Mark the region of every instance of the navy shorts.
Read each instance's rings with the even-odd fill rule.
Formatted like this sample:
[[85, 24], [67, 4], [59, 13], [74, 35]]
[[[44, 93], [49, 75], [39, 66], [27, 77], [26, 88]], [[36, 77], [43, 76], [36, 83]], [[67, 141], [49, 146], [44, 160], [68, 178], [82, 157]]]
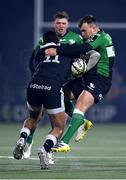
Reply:
[[95, 76], [84, 75], [83, 77], [75, 79], [67, 83], [66, 86], [73, 92], [75, 99], [77, 99], [79, 95], [80, 95], [83, 90], [85, 90], [91, 93], [94, 98], [95, 102], [96, 103], [97, 103], [107, 94], [110, 89], [111, 85], [111, 80], [101, 75], [93, 75]]
[[55, 114], [61, 112], [63, 112], [65, 110], [64, 103], [64, 94], [62, 90], [62, 89], [56, 92], [52, 91], [51, 89], [51, 85], [47, 84], [46, 85], [42, 83], [40, 84], [41, 83], [37, 83], [33, 82], [35, 83], [31, 83], [28, 85], [27, 92], [27, 102], [33, 110], [33, 107], [40, 107], [45, 106], [43, 107], [47, 110], [48, 114]]

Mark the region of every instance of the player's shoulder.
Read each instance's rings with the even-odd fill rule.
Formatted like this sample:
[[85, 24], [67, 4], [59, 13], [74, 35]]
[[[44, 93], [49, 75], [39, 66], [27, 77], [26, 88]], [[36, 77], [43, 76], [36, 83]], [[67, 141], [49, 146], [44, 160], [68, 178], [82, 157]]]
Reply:
[[77, 33], [72, 31], [68, 31], [67, 35], [66, 36], [67, 39], [69, 39], [69, 44], [74, 44], [75, 43], [79, 44], [83, 43], [83, 39], [82, 36]]
[[38, 45], [41, 45], [39, 46], [43, 45], [43, 37], [40, 37], [39, 42], [38, 40]]
[[102, 30], [103, 31], [98, 32], [99, 37], [103, 40], [102, 41], [106, 42], [107, 43], [112, 44], [112, 38], [110, 34], [109, 33]]
[[102, 30], [101, 30], [99, 31], [98, 31], [95, 35], [90, 38], [92, 39], [89, 39], [89, 41], [94, 42], [98, 40], [99, 41], [104, 41], [102, 42], [107, 41], [109, 41], [107, 40], [112, 41], [112, 39], [110, 35], [106, 32]]
[[43, 45], [43, 37], [40, 37], [37, 43], [34, 48], [34, 49], [38, 48]]
[[103, 31], [105, 30], [100, 30], [96, 35], [97, 37], [101, 37], [105, 39], [109, 39], [107, 38], [111, 39], [110, 38], [112, 39], [111, 35], [107, 32]]
[[81, 35], [77, 33], [72, 31], [68, 31], [68, 34], [72, 36], [81, 38], [82, 40], [82, 36]]

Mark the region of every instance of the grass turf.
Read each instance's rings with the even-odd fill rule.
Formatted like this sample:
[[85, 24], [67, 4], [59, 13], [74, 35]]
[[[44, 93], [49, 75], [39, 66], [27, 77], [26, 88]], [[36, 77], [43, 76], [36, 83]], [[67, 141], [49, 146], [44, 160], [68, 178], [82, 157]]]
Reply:
[[49, 130], [49, 126], [39, 126], [35, 132], [34, 141], [32, 152], [32, 159], [26, 160], [16, 160], [11, 158], [12, 154], [15, 143], [19, 136], [19, 132], [22, 124], [0, 124], [0, 179], [126, 179], [126, 124], [108, 124], [94, 125], [92, 129], [88, 133], [85, 137], [84, 140], [78, 143], [74, 142], [74, 140], [71, 141], [71, 152], [67, 153], [55, 153], [55, 164], [50, 166], [49, 170], [40, 170], [39, 165], [39, 161], [37, 155], [37, 150], [41, 145], [44, 141], [45, 136]]

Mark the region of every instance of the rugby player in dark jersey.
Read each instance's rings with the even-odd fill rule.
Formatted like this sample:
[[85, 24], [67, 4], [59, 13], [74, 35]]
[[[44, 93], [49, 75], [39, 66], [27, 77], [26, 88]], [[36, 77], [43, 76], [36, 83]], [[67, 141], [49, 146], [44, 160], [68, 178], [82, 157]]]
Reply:
[[[61, 44], [80, 44], [83, 42], [83, 38], [78, 34], [74, 32], [69, 30], [69, 15], [64, 11], [59, 11], [55, 13], [53, 19], [54, 19], [53, 24], [54, 29], [58, 37]], [[38, 51], [43, 44], [43, 37], [40, 37], [40, 38], [36, 46], [33, 51], [29, 64], [31, 73], [33, 74], [37, 65], [41, 60], [37, 54]], [[28, 138], [27, 141], [24, 153], [24, 158], [29, 158], [31, 154], [31, 150], [33, 142], [33, 137], [35, 130], [36, 129], [32, 129]], [[72, 101], [69, 99], [65, 98], [65, 111], [71, 118], [74, 107]], [[89, 120], [86, 120], [85, 123], [85, 135], [90, 128], [92, 124]], [[54, 159], [51, 152], [48, 154], [50, 158], [49, 162], [51, 163], [49, 164], [54, 164]], [[25, 121], [24, 124], [25, 126]], [[38, 120], [39, 122], [39, 119]], [[37, 122], [36, 123], [37, 125]]]
[[49, 56], [45, 57], [45, 50], [50, 47], [57, 48], [59, 45], [59, 40], [55, 32], [51, 31], [46, 32], [43, 37], [44, 44], [40, 46], [40, 48], [38, 52], [37, 53], [37, 58], [40, 58], [41, 60], [36, 69], [28, 86], [27, 91], [27, 105], [29, 112], [29, 116], [25, 124], [21, 130], [20, 133], [20, 137], [16, 144], [13, 154], [15, 159], [22, 159], [25, 146], [26, 142], [31, 130], [35, 128], [36, 124], [43, 108], [46, 109], [47, 112], [53, 124], [52, 129], [48, 134], [46, 138], [45, 142], [41, 147], [38, 154], [40, 159], [40, 165], [42, 169], [47, 169], [49, 164], [48, 157], [48, 153], [52, 147], [56, 145], [58, 139], [61, 135], [63, 131], [66, 122], [66, 118], [64, 102], [64, 94], [62, 90], [62, 88], [65, 82], [69, 79], [71, 72], [71, 67], [72, 59], [67, 57], [57, 55], [55, 56]]

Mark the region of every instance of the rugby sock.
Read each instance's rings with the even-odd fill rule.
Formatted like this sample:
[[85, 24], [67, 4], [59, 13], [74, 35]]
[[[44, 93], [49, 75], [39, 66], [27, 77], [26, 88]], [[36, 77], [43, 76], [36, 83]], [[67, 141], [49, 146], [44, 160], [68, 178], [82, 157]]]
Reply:
[[71, 118], [73, 113], [74, 108], [74, 104], [73, 104], [72, 100], [68, 100], [70, 101], [65, 101], [65, 111]]
[[27, 139], [27, 138], [30, 134], [30, 129], [26, 127], [23, 127], [20, 132], [20, 137], [21, 137], [25, 139]]
[[[72, 100], [68, 101], [65, 101], [65, 111], [71, 118], [74, 110], [74, 102], [73, 104]], [[86, 121], [86, 119], [83, 120]]]
[[64, 135], [62, 139], [61, 139], [64, 143], [69, 144], [69, 142], [73, 136], [74, 134], [77, 130], [84, 122], [84, 113], [81, 111], [77, 109], [75, 109], [73, 113], [73, 115], [69, 126], [67, 131]]
[[49, 152], [51, 148], [57, 144], [57, 139], [54, 135], [50, 134], [48, 134], [46, 138], [46, 140], [44, 144], [44, 149], [45, 147], [46, 152]]
[[36, 129], [32, 129], [30, 132], [30, 134], [27, 139], [27, 143], [31, 144], [32, 142], [33, 137], [35, 130]]

